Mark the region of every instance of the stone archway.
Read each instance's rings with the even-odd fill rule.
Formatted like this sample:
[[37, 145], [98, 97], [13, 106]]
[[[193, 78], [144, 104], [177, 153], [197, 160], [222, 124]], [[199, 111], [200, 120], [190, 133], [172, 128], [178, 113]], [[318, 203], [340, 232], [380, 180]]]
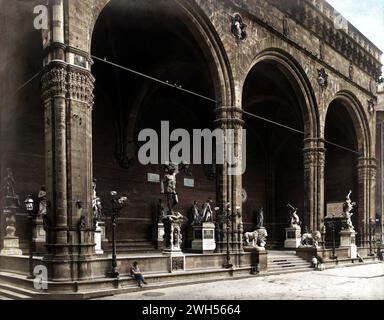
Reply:
[[[182, 128], [196, 129], [213, 128], [216, 120], [221, 118], [221, 107], [231, 96], [231, 90], [223, 79], [228, 77], [229, 72], [219, 59], [225, 61], [223, 55], [218, 58], [216, 49], [219, 45], [215, 42], [215, 48], [210, 41], [212, 30], [204, 29], [205, 20], [197, 14], [197, 9], [181, 1], [160, 1], [149, 5], [149, 1], [133, 2], [110, 1], [101, 11], [93, 30], [92, 55], [99, 57], [106, 57], [113, 62], [142, 72], [154, 77], [182, 85], [187, 89], [215, 99], [220, 102], [217, 105], [154, 82], [143, 80], [117, 69], [112, 69], [97, 60], [93, 68], [93, 74], [96, 79], [96, 89], [99, 85], [109, 93], [113, 106], [102, 106], [96, 93], [94, 110], [93, 147], [94, 175], [98, 180], [101, 195], [107, 195], [110, 188], [117, 188], [126, 194], [130, 201], [123, 215], [120, 239], [130, 233], [130, 238], [125, 240], [126, 248], [131, 243], [142, 243], [150, 241], [156, 204], [160, 194], [160, 187], [156, 184], [150, 184], [142, 178], [147, 172], [162, 175], [161, 166], [140, 166], [131, 155], [138, 152], [137, 135], [139, 130], [146, 128], [154, 129], [160, 133], [160, 120], [171, 120], [171, 129]], [[183, 203], [182, 211], [186, 214], [194, 200], [206, 201], [208, 197], [217, 198], [217, 203], [222, 203], [224, 179], [218, 178], [217, 189], [214, 181], [205, 181], [201, 174], [202, 170], [197, 167], [191, 169], [196, 172], [194, 193], [190, 194], [179, 181], [178, 190]], [[108, 145], [106, 135], [113, 136], [113, 130], [118, 136], [118, 154], [112, 157], [113, 150]], [[181, 112], [184, 103], [188, 110]], [[112, 112], [113, 119], [106, 123]], [[154, 118], [154, 122], [147, 119]]]
[[364, 110], [358, 99], [351, 93], [347, 91], [342, 91], [337, 93], [329, 105], [327, 110], [327, 114], [325, 120], [325, 139], [333, 142], [350, 150], [348, 150], [328, 144], [326, 153], [325, 178], [325, 205], [329, 202], [342, 202], [350, 189], [353, 193], [353, 199], [357, 202], [357, 206], [354, 211], [353, 222], [357, 232], [358, 245], [362, 246], [366, 245], [368, 240], [368, 226], [369, 220], [375, 216], [375, 205], [374, 194], [376, 170], [376, 161], [372, 154], [372, 144], [368, 121], [366, 118]]
[[[256, 155], [252, 158], [247, 158], [247, 170], [251, 170], [244, 177], [244, 187], [251, 189], [248, 193], [249, 204], [244, 204], [245, 225], [247, 229], [251, 228], [255, 221], [254, 216], [255, 206], [266, 208], [266, 223], [270, 233], [271, 244], [281, 246], [285, 238], [284, 229], [287, 225], [289, 209], [285, 207], [289, 202], [298, 207], [304, 224], [308, 229], [317, 230], [322, 212], [318, 211], [322, 204], [321, 190], [318, 186], [323, 177], [321, 169], [323, 152], [322, 143], [318, 138], [319, 128], [319, 123], [315, 98], [308, 79], [303, 71], [293, 58], [280, 49], [271, 49], [263, 52], [257, 57], [249, 71], [243, 87], [243, 108], [247, 115], [245, 128], [250, 128], [247, 141], [247, 151]], [[252, 138], [256, 139], [264, 144], [261, 149], [266, 150], [262, 156], [253, 150]], [[263, 190], [253, 190], [252, 185], [255, 175], [259, 177], [265, 168], [264, 182], [257, 181], [257, 186]], [[275, 122], [275, 125], [259, 119], [255, 120], [248, 112]], [[268, 160], [263, 164], [264, 169], [253, 168], [252, 162], [264, 162], [263, 158]], [[277, 126], [276, 122], [297, 130], [296, 132]], [[264, 199], [259, 197], [264, 193]]]

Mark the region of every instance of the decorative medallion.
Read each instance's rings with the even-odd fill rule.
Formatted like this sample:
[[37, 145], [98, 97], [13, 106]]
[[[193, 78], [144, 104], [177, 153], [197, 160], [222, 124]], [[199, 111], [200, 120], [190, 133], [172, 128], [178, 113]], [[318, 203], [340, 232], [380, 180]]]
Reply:
[[236, 39], [240, 41], [244, 40], [247, 38], [247, 34], [245, 30], [247, 26], [247, 25], [243, 23], [243, 20], [240, 14], [235, 14], [234, 17], [231, 17], [231, 32]]
[[322, 90], [325, 90], [327, 88], [328, 84], [328, 76], [324, 68], [320, 68], [322, 69], [318, 69], [318, 82]]

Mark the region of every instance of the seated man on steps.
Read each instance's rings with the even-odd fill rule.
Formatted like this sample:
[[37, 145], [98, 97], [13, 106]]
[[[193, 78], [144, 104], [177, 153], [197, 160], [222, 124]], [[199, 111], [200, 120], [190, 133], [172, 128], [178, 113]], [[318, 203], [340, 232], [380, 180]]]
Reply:
[[135, 261], [132, 266], [130, 270], [131, 276], [136, 280], [138, 285], [141, 289], [142, 286], [142, 283], [146, 285], [147, 283], [144, 278], [142, 274], [138, 265], [138, 262]]

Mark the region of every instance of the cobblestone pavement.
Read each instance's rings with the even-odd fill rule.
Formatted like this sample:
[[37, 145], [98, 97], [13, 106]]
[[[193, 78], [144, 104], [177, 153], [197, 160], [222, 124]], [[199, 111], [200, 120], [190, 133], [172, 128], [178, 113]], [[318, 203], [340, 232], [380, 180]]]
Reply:
[[335, 300], [344, 299], [373, 300], [384, 300], [384, 263], [368, 265], [344, 268], [332, 269], [321, 272], [309, 272], [258, 277], [239, 280], [233, 280], [166, 288], [120, 295], [104, 299], [129, 300], [287, 300], [291, 299], [298, 300]]

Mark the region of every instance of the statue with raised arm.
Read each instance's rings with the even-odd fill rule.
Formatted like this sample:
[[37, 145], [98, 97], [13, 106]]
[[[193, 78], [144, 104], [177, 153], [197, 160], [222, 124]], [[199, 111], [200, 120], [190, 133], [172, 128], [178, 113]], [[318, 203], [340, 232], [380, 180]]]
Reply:
[[291, 208], [291, 212], [289, 214], [290, 223], [290, 227], [294, 227], [302, 225], [299, 217], [297, 213], [298, 210], [299, 209], [294, 207], [290, 204], [286, 205], [290, 208]]
[[210, 199], [209, 199], [203, 204], [202, 209], [202, 222], [208, 222], [212, 223], [213, 221], [213, 213], [211, 205], [213, 204], [213, 201]]
[[100, 197], [97, 196], [97, 190], [96, 192], [97, 184], [97, 180], [95, 179], [93, 180], [92, 195], [92, 200], [93, 218], [94, 224], [101, 220], [102, 214], [102, 208], [101, 201]]

